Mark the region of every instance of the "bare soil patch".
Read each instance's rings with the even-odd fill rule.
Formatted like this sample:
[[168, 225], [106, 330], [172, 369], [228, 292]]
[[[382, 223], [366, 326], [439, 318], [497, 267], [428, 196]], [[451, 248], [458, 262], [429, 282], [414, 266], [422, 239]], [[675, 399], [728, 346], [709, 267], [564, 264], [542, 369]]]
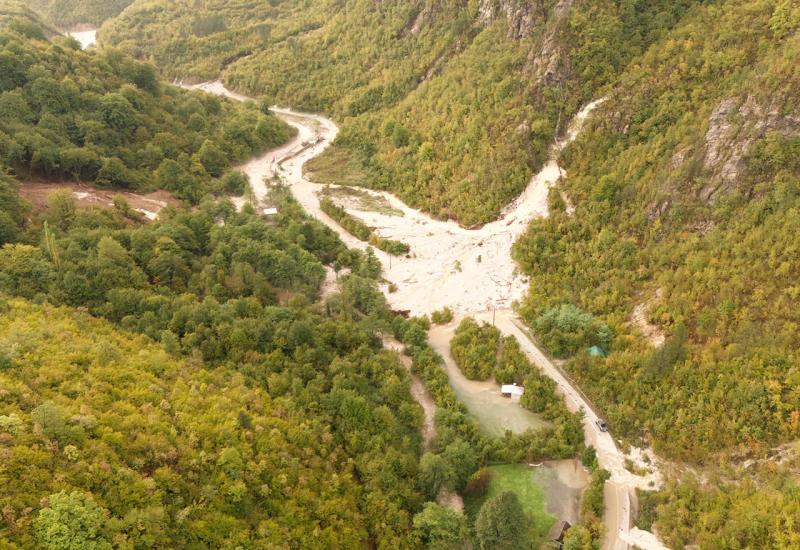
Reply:
[[173, 197], [169, 192], [161, 190], [146, 194], [139, 194], [111, 189], [99, 189], [86, 184], [70, 182], [24, 182], [20, 188], [20, 195], [32, 204], [34, 213], [43, 211], [47, 206], [47, 201], [50, 194], [57, 191], [70, 191], [75, 199], [76, 203], [79, 208], [97, 207], [102, 208], [113, 208], [114, 197], [121, 196], [127, 201], [131, 208], [141, 213], [148, 219], [152, 220], [157, 218], [160, 211], [168, 205], [179, 205], [180, 201]]

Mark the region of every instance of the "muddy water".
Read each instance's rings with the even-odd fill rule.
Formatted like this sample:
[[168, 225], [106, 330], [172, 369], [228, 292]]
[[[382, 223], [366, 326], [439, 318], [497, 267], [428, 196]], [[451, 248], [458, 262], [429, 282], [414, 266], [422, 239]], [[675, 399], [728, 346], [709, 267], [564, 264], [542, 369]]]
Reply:
[[536, 474], [533, 480], [544, 489], [546, 497], [546, 506], [548, 513], [560, 519], [565, 520], [574, 525], [580, 520], [580, 505], [581, 495], [590, 482], [590, 475], [580, 462], [574, 459], [550, 461], [544, 462], [541, 467], [535, 468]]

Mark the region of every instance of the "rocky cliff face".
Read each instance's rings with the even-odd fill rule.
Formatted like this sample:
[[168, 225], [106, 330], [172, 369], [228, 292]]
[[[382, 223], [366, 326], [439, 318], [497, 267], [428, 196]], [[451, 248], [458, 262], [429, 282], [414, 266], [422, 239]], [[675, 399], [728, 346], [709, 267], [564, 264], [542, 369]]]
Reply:
[[562, 81], [571, 69], [569, 57], [564, 45], [564, 41], [560, 39], [569, 18], [569, 13], [574, 0], [559, 0], [555, 7], [538, 51], [532, 51], [528, 58], [535, 80], [537, 84], [551, 84]]
[[705, 135], [705, 154], [702, 166], [710, 178], [700, 191], [699, 195], [702, 201], [712, 201], [734, 188], [746, 168], [747, 157], [753, 144], [771, 132], [776, 132], [786, 136], [800, 135], [800, 115], [785, 113], [785, 98], [775, 97], [766, 102], [757, 100], [754, 96], [748, 94], [745, 98], [729, 97], [717, 104], [710, 115], [708, 129]]
[[519, 39], [527, 38], [533, 34], [537, 24], [546, 16], [547, 8], [544, 0], [527, 1], [523, 0], [480, 0], [478, 8], [478, 23], [485, 25], [500, 17], [505, 17], [508, 22], [508, 33], [510, 38]]
[[508, 23], [508, 34], [510, 38], [519, 40], [531, 37], [546, 22], [542, 36], [531, 50], [528, 57], [528, 68], [536, 85], [551, 84], [563, 80], [570, 70], [569, 56], [565, 50], [561, 36], [574, 0], [559, 0], [554, 4], [549, 0], [480, 0], [478, 8], [478, 24], [487, 25], [499, 18], [505, 18]]

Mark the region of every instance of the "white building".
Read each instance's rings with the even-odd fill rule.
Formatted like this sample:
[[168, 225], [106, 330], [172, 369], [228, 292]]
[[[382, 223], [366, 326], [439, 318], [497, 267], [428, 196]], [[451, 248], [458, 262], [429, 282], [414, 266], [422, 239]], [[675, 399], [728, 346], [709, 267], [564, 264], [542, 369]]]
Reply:
[[514, 400], [519, 400], [524, 392], [524, 388], [515, 384], [505, 384], [501, 386], [501, 393], [504, 397], [508, 397]]

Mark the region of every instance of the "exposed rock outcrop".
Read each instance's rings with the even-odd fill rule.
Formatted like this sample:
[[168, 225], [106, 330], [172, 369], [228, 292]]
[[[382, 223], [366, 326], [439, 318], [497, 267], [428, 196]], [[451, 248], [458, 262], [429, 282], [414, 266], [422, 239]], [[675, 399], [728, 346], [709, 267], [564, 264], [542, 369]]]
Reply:
[[710, 177], [699, 193], [701, 200], [713, 202], [716, 198], [734, 188], [745, 170], [747, 157], [753, 144], [770, 132], [777, 132], [787, 136], [800, 134], [800, 115], [789, 115], [784, 112], [785, 98], [778, 97], [772, 98], [768, 104], [762, 104], [751, 94], [743, 99], [735, 97], [723, 99], [713, 110], [709, 118], [709, 126], [705, 136], [705, 156], [703, 162], [703, 168]]
[[571, 66], [569, 56], [564, 46], [564, 41], [560, 39], [568, 19], [568, 15], [574, 0], [559, 0], [553, 9], [552, 15], [539, 49], [530, 53], [528, 60], [537, 85], [557, 83], [564, 79], [569, 72]]
[[480, 0], [478, 8], [478, 22], [483, 25], [487, 25], [499, 17], [505, 17], [508, 22], [508, 33], [510, 38], [521, 39], [531, 36], [536, 28], [536, 23], [542, 20], [546, 15], [546, 8], [544, 0]]
[[509, 38], [520, 39], [531, 37], [544, 20], [547, 19], [544, 33], [537, 46], [530, 51], [527, 62], [536, 85], [557, 83], [565, 78], [570, 69], [569, 57], [564, 45], [564, 41], [562, 35], [574, 0], [559, 0], [548, 14], [547, 2], [543, 0], [480, 0], [478, 8], [478, 24], [487, 25], [501, 16], [507, 19]]

